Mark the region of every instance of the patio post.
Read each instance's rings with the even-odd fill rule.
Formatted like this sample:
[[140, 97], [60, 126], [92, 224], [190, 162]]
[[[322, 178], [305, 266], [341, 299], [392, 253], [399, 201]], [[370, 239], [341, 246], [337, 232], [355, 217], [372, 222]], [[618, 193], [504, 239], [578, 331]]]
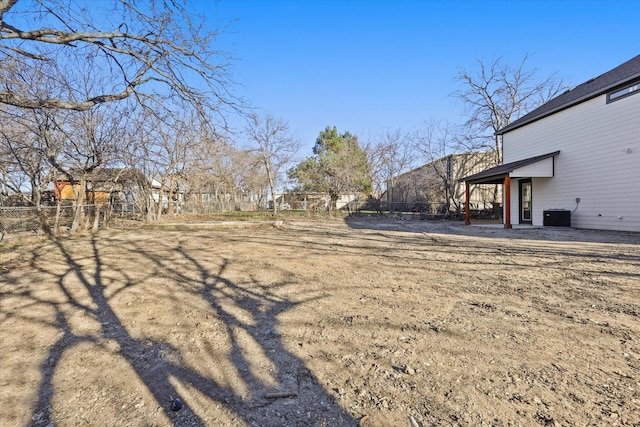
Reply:
[[470, 219], [470, 205], [469, 201], [470, 197], [470, 186], [469, 182], [465, 182], [465, 225], [469, 225], [471, 224]]
[[510, 192], [510, 177], [507, 175], [504, 180], [504, 229], [508, 229], [512, 228], [511, 219], [511, 214], [510, 207], [511, 209]]

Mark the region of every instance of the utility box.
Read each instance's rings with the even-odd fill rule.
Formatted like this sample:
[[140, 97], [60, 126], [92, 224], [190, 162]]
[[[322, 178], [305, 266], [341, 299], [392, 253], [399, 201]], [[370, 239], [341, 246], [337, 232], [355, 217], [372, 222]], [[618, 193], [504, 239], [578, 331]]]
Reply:
[[571, 213], [569, 210], [559, 209], [551, 209], [543, 211], [543, 225], [546, 226], [571, 227]]

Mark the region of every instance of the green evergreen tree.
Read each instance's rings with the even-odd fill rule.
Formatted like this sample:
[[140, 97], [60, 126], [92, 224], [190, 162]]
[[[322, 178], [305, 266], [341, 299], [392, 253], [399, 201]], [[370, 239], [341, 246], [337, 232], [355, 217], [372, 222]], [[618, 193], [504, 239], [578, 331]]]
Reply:
[[366, 154], [360, 146], [357, 137], [349, 132], [339, 133], [336, 127], [327, 127], [319, 135], [313, 148], [314, 156], [306, 159], [289, 172], [290, 178], [296, 179], [304, 191], [313, 191], [322, 192], [328, 195], [330, 200], [330, 210], [335, 210], [338, 197], [342, 194], [355, 194], [367, 196], [371, 194], [372, 187]]

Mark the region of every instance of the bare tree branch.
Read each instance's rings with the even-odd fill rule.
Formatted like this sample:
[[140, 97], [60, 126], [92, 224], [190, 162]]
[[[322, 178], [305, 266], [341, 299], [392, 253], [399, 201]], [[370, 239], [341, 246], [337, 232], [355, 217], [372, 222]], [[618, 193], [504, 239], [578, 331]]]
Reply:
[[[204, 115], [206, 110], [219, 112], [221, 107], [239, 108], [241, 101], [231, 93], [232, 83], [228, 69], [229, 54], [213, 48], [219, 33], [207, 27], [203, 21], [175, 0], [156, 2], [114, 0], [98, 3], [89, 11], [82, 3], [66, 0], [0, 0], [0, 73], [3, 83], [0, 87], [0, 103], [25, 108], [54, 108], [84, 111], [102, 103], [117, 101], [133, 96], [140, 102], [157, 101], [159, 96], [172, 97], [191, 103]], [[64, 70], [69, 81], [83, 81], [80, 72], [89, 73], [104, 83], [83, 99], [73, 96], [39, 98], [20, 90], [15, 81], [10, 64], [21, 63], [25, 66], [37, 66], [37, 62], [47, 62], [52, 67]], [[33, 20], [21, 19], [27, 13]], [[29, 25], [33, 28], [19, 28]]]
[[[518, 66], [506, 65], [500, 57], [491, 61], [477, 60], [477, 70], [472, 72], [464, 70], [460, 72], [456, 79], [463, 86], [452, 94], [465, 104], [468, 119], [466, 123], [469, 134], [468, 138], [485, 142], [479, 145], [491, 145], [495, 151], [497, 160], [501, 162], [502, 157], [500, 140], [493, 137], [497, 131], [558, 94], [566, 88], [562, 79], [558, 79], [553, 75], [541, 80], [537, 76], [538, 69], [527, 67], [528, 56], [525, 56]], [[494, 141], [490, 144], [486, 144], [487, 141]]]
[[262, 117], [256, 114], [250, 116], [249, 121], [245, 128], [245, 131], [252, 146], [250, 152], [255, 153], [266, 172], [273, 203], [273, 214], [276, 215], [278, 211], [278, 207], [276, 201], [276, 188], [280, 183], [281, 173], [286, 166], [293, 158], [299, 150], [299, 143], [290, 136], [288, 124], [281, 119], [276, 118], [269, 114]]

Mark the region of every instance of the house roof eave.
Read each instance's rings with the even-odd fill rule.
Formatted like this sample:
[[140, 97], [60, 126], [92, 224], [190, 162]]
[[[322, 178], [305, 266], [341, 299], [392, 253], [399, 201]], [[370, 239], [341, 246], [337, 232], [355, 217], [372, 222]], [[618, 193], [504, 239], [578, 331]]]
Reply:
[[475, 174], [459, 179], [458, 182], [465, 182], [469, 184], [501, 184], [505, 177], [509, 176], [510, 173], [517, 169], [554, 157], [560, 153], [560, 150], [554, 152], [541, 155], [497, 166]]
[[635, 80], [640, 79], [640, 55], [637, 56], [607, 72], [585, 82], [561, 94], [520, 118], [502, 128], [496, 132], [496, 135], [501, 135], [559, 112], [604, 94], [613, 89], [619, 86], [624, 85]]

